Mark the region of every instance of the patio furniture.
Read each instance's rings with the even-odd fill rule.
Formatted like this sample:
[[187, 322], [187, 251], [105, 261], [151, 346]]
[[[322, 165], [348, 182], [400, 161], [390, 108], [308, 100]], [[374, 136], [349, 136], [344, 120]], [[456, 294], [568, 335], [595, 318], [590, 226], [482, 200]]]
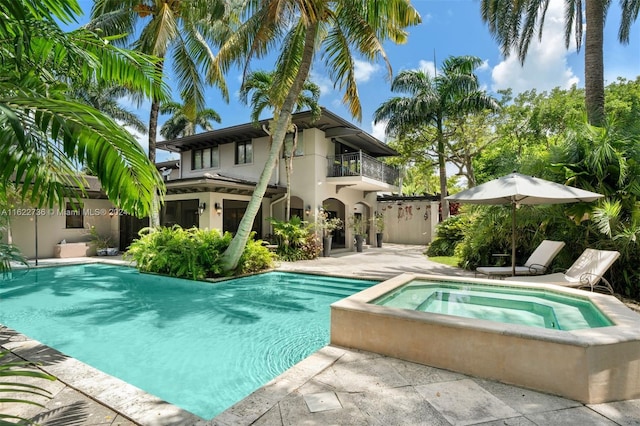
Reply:
[[595, 288], [608, 290], [612, 295], [614, 292], [612, 286], [603, 276], [606, 271], [610, 268], [620, 255], [618, 251], [599, 250], [587, 248], [566, 272], [562, 273], [554, 273], [545, 275], [524, 277], [514, 277], [510, 279], [516, 281], [536, 283], [553, 284], [577, 288], [582, 288], [589, 287], [593, 292]]
[[[553, 260], [565, 245], [565, 242], [548, 240], [543, 240], [526, 261], [523, 266], [515, 266], [515, 275], [537, 275], [546, 273], [549, 266]], [[504, 277], [513, 275], [514, 271], [512, 266], [487, 266], [476, 268], [476, 275], [479, 274], [487, 275], [489, 278], [494, 277]]]

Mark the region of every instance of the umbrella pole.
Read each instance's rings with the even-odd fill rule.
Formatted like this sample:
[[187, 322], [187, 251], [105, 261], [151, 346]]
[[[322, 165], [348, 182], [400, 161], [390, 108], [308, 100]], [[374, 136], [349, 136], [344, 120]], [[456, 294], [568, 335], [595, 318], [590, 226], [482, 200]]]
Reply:
[[516, 203], [512, 201], [512, 253], [511, 257], [512, 263], [512, 276], [515, 276], [516, 249]]

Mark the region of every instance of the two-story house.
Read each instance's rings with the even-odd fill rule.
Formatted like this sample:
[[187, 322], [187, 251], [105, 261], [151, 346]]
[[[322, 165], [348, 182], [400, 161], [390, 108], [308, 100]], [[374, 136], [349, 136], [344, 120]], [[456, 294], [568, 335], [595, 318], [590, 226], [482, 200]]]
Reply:
[[[428, 244], [437, 223], [437, 203], [416, 199], [377, 198], [378, 193], [399, 192], [399, 172], [379, 160], [384, 157], [398, 155], [395, 151], [374, 137], [324, 108], [321, 117], [313, 122], [310, 112], [294, 113], [293, 122], [297, 128], [297, 145], [292, 162], [291, 193], [291, 213], [313, 224], [321, 208], [347, 223], [353, 215], [369, 219], [368, 242], [374, 241], [373, 217], [376, 213], [385, 217], [385, 241], [414, 244]], [[167, 193], [161, 215], [161, 224], [235, 231], [244, 213], [263, 168], [269, 150], [270, 138], [263, 128], [269, 121], [263, 120], [258, 127], [251, 123], [216, 130], [174, 140], [158, 142], [158, 148], [179, 154], [179, 159], [158, 164], [158, 168], [165, 179]], [[138, 234], [138, 230], [148, 225], [148, 219], [140, 219], [124, 214], [113, 207], [101, 190], [97, 178], [87, 177], [89, 187], [86, 198], [77, 206], [70, 200], [65, 209], [49, 211], [21, 208], [6, 212], [9, 228], [3, 232], [2, 240], [15, 243], [27, 257], [54, 257], [61, 241], [68, 243], [89, 241], [88, 229], [93, 226], [100, 234], [110, 236], [117, 248], [124, 250]], [[268, 218], [284, 219], [285, 215], [286, 169], [282, 156], [273, 173], [259, 213], [253, 227], [260, 238], [268, 238], [271, 228]], [[346, 227], [334, 232], [333, 247], [353, 247], [353, 232]], [[86, 254], [95, 252], [90, 247]]]
[[[269, 122], [265, 120], [258, 126], [251, 123], [220, 129], [174, 140], [158, 142], [157, 148], [178, 153], [181, 160], [164, 163], [159, 167], [166, 179], [167, 193], [161, 217], [161, 225], [179, 224], [184, 227], [214, 228], [234, 232], [240, 222], [262, 170], [269, 150], [270, 138], [263, 128]], [[314, 222], [319, 209], [323, 209], [347, 222], [353, 214], [371, 220], [376, 210], [377, 192], [398, 192], [399, 177], [398, 170], [379, 161], [382, 157], [395, 156], [397, 152], [369, 134], [324, 108], [321, 117], [314, 122], [310, 112], [295, 113], [291, 119], [297, 128], [297, 147], [294, 153], [291, 182], [291, 215], [297, 215], [308, 222]], [[254, 229], [260, 237], [268, 237], [271, 231], [268, 218], [285, 218], [286, 166], [282, 156], [273, 173], [259, 213], [254, 223]], [[351, 247], [353, 238], [347, 226], [334, 234], [334, 246]]]

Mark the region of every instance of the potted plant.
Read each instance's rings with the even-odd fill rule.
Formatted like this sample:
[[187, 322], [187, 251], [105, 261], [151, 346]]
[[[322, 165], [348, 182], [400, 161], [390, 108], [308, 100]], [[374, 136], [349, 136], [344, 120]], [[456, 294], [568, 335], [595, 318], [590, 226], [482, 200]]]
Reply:
[[351, 215], [349, 222], [349, 226], [353, 233], [356, 243], [356, 252], [363, 252], [363, 245], [365, 236], [367, 232], [367, 220], [360, 215]]
[[343, 223], [341, 219], [337, 217], [330, 217], [326, 209], [321, 209], [317, 216], [317, 220], [316, 225], [317, 229], [321, 232], [323, 239], [323, 257], [329, 257], [330, 255], [332, 239], [332, 231], [342, 229]]
[[382, 213], [376, 213], [375, 217], [376, 239], [376, 246], [379, 248], [383, 247], [382, 246], [383, 240], [383, 232], [385, 227], [385, 223], [384, 216]]
[[91, 241], [96, 247], [96, 253], [98, 256], [113, 255], [117, 254], [117, 248], [112, 247], [113, 245], [113, 241], [111, 237], [107, 235], [102, 235], [97, 232], [95, 226], [91, 226], [89, 230]]

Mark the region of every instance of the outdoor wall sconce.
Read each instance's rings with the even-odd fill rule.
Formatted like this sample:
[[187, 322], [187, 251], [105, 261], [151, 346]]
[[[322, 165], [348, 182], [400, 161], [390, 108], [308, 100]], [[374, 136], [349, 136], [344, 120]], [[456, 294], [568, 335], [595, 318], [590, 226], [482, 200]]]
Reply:
[[200, 203], [198, 207], [198, 214], [201, 215], [203, 214], [206, 208], [206, 203], [202, 202], [204, 203]]
[[307, 205], [305, 209], [305, 215], [309, 216], [311, 212], [311, 206], [309, 205]]
[[222, 211], [222, 206], [218, 203], [216, 202], [214, 206], [215, 212], [216, 210], [217, 215], [221, 215]]

